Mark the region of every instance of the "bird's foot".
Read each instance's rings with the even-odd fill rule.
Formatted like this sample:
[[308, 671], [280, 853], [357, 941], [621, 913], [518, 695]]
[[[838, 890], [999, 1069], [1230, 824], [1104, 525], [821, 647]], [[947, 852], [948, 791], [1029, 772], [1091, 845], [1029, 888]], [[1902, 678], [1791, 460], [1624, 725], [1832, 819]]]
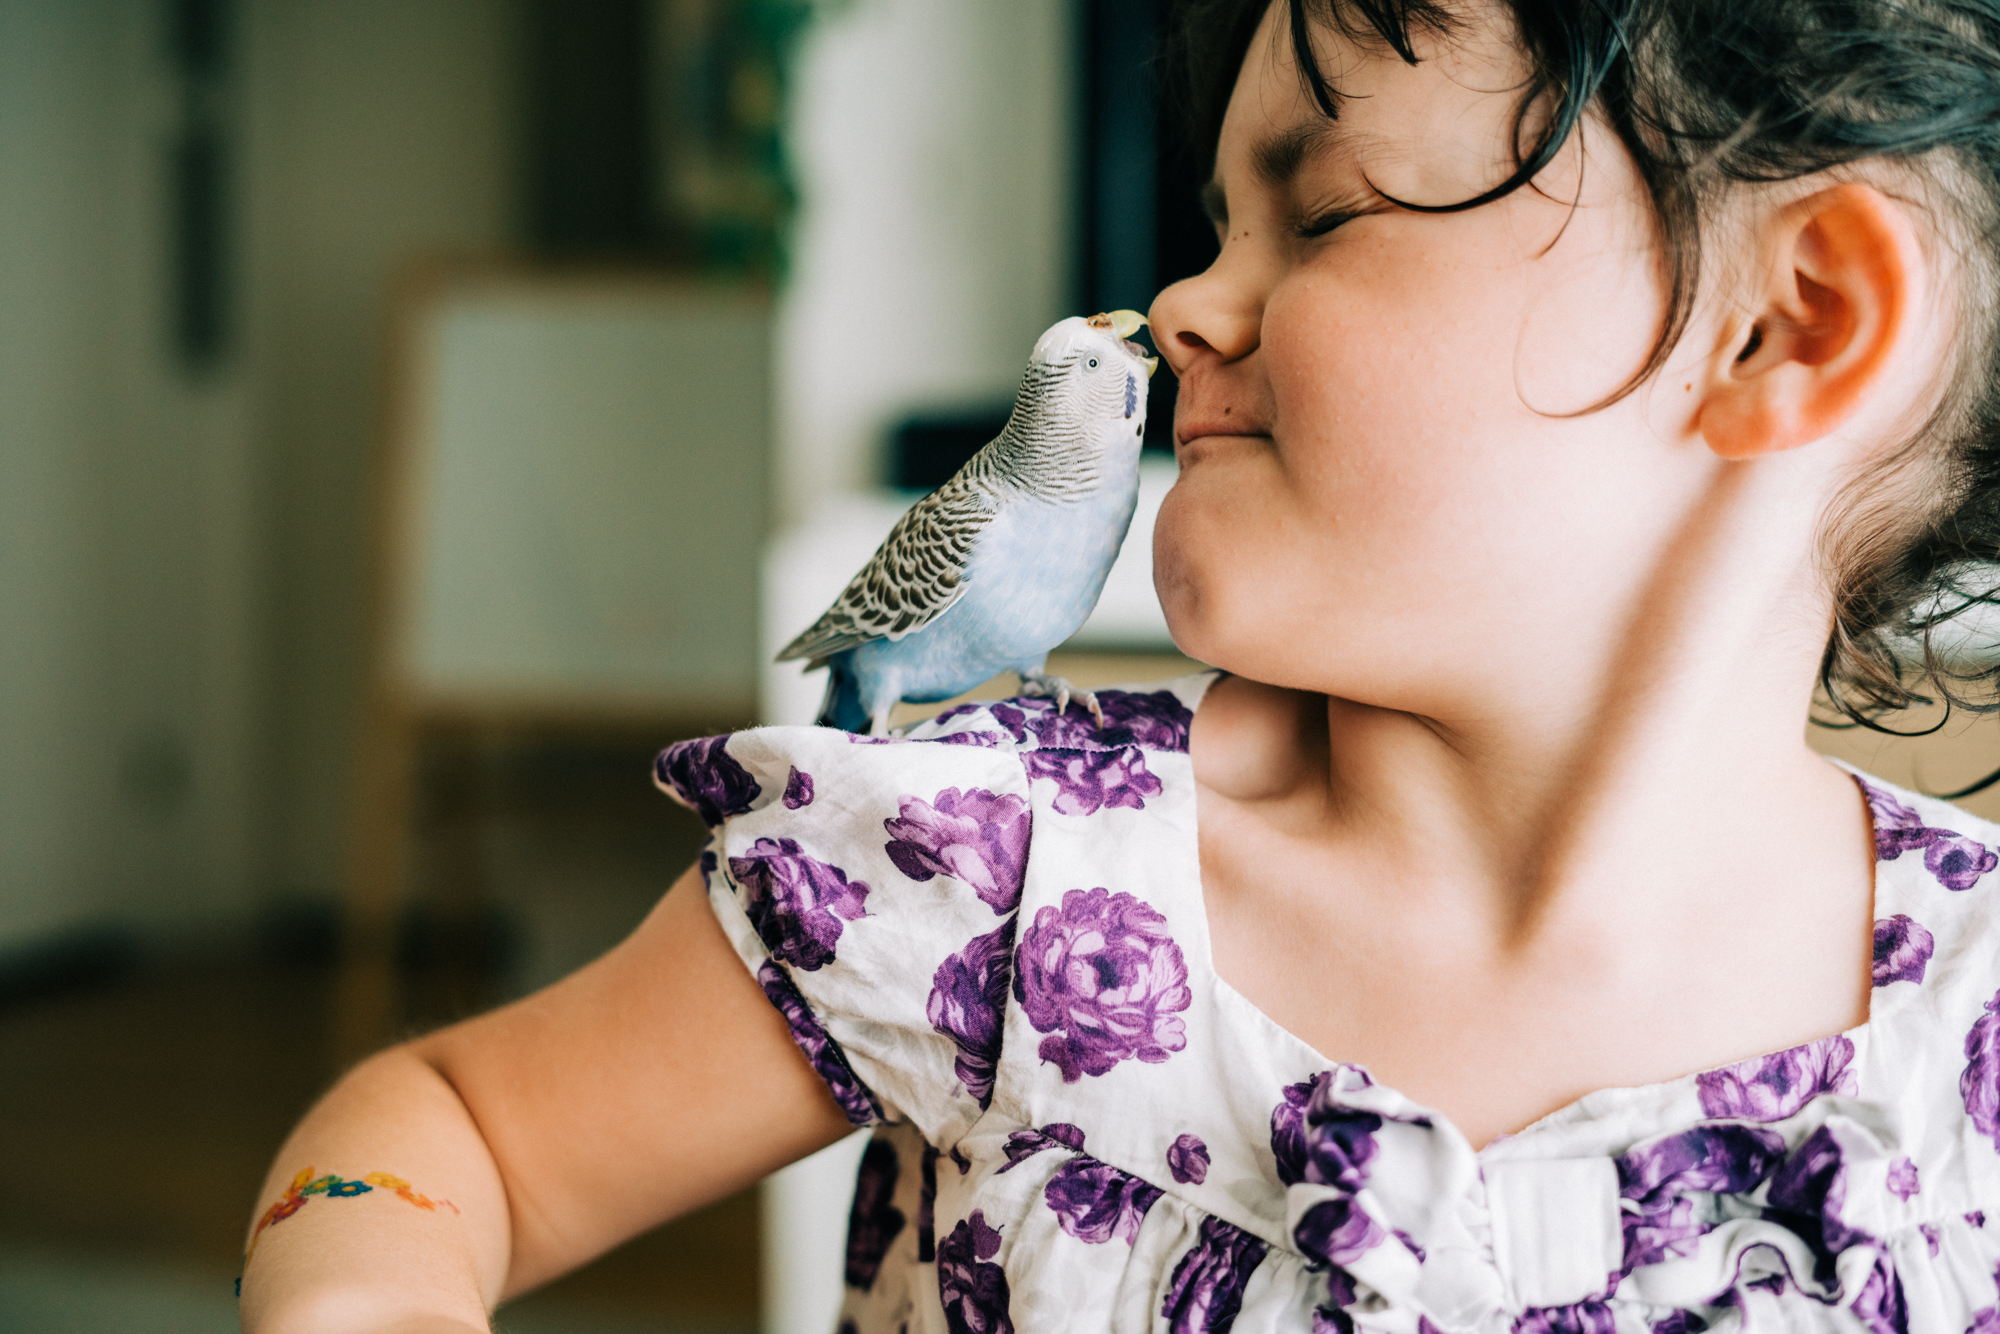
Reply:
[[1076, 689], [1064, 677], [1038, 673], [1021, 673], [1021, 691], [1024, 695], [1054, 699], [1059, 714], [1065, 711], [1072, 700], [1083, 706], [1092, 716], [1100, 730], [1104, 724], [1102, 709], [1093, 691]]

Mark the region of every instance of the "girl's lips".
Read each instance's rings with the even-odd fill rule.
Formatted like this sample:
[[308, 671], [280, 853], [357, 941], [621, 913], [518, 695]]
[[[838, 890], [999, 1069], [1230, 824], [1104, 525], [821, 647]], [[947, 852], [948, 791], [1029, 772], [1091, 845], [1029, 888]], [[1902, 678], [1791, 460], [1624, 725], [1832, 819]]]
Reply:
[[1232, 418], [1198, 419], [1176, 423], [1175, 437], [1177, 445], [1184, 446], [1201, 438], [1215, 436], [1240, 437], [1253, 437], [1268, 436], [1269, 432], [1261, 423]]

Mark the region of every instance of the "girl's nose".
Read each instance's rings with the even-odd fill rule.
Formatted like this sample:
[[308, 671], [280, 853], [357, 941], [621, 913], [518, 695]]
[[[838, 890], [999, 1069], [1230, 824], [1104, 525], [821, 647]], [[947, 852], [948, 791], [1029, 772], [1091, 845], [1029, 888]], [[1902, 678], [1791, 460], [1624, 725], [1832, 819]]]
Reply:
[[1261, 299], [1235, 270], [1241, 267], [1226, 247], [1207, 271], [1172, 284], [1159, 293], [1149, 313], [1157, 347], [1177, 376], [1184, 376], [1206, 353], [1226, 363], [1240, 359], [1257, 349], [1261, 324]]

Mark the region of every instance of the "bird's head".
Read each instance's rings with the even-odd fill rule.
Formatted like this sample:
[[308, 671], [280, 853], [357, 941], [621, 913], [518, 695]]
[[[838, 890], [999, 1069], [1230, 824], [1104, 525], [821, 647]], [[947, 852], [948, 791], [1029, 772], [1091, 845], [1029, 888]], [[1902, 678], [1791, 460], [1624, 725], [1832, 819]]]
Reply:
[[1051, 406], [1082, 413], [1094, 422], [1117, 425], [1135, 440], [1144, 434], [1148, 381], [1159, 362], [1129, 338], [1147, 323], [1145, 316], [1128, 309], [1086, 317], [1071, 317], [1058, 322], [1043, 334], [1031, 352], [1030, 380], [1040, 380]]

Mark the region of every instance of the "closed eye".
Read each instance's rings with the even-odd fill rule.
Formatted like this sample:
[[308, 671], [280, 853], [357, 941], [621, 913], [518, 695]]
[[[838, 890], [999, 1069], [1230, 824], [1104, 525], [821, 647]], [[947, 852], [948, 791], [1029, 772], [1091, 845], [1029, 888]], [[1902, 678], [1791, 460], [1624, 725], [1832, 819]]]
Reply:
[[1327, 235], [1359, 214], [1336, 211], [1330, 211], [1301, 222], [1296, 229], [1296, 234], [1302, 239], [1314, 239]]

